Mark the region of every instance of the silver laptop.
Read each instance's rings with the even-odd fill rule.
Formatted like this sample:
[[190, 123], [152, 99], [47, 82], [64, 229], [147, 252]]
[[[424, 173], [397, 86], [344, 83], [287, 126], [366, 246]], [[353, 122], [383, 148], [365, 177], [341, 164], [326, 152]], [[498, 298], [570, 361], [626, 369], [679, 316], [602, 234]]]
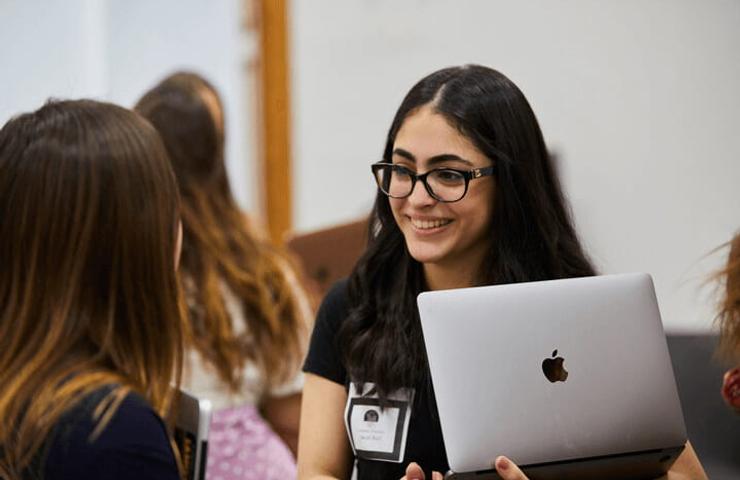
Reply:
[[453, 478], [499, 478], [491, 467], [496, 455], [505, 455], [520, 465], [531, 479], [570, 478], [655, 478], [665, 472], [679, 455], [687, 438], [683, 417], [652, 281], [648, 274], [627, 274], [428, 292], [418, 295], [418, 305], [447, 455]]

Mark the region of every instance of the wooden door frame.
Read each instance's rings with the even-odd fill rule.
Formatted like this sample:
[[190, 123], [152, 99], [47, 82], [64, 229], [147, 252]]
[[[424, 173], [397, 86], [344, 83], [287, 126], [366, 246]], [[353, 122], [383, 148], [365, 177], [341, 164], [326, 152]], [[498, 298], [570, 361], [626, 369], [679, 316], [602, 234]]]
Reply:
[[256, 74], [257, 96], [258, 154], [259, 163], [260, 205], [269, 234], [273, 241], [282, 244], [286, 233], [292, 229], [292, 183], [291, 140], [292, 134], [289, 70], [290, 60], [289, 56], [288, 13], [289, 0], [252, 0], [251, 13], [255, 21], [253, 25], [258, 31], [258, 40], [259, 44]]

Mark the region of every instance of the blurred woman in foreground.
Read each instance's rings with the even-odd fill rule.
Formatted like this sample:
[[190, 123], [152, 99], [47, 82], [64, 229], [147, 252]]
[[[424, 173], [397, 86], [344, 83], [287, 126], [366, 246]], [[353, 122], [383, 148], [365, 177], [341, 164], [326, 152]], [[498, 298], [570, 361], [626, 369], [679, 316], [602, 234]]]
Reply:
[[111, 104], [84, 100], [51, 102], [36, 111], [11, 119], [0, 132], [0, 327], [0, 478], [88, 479], [179, 479], [179, 474], [170, 439], [162, 419], [169, 410], [181, 368], [183, 326], [176, 273], [180, 234], [177, 185], [161, 141], [153, 127], [135, 113]]

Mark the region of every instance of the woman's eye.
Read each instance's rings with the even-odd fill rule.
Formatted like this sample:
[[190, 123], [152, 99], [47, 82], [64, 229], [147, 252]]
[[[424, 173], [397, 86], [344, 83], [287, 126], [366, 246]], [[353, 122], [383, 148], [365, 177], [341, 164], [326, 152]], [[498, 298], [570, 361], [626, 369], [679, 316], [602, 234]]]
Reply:
[[393, 169], [395, 173], [406, 174], [412, 174], [413, 172], [412, 170], [407, 167], [402, 165], [394, 164], [394, 168]]
[[439, 180], [447, 182], [454, 182], [463, 180], [463, 175], [459, 172], [452, 170], [441, 170], [436, 172], [436, 175]]

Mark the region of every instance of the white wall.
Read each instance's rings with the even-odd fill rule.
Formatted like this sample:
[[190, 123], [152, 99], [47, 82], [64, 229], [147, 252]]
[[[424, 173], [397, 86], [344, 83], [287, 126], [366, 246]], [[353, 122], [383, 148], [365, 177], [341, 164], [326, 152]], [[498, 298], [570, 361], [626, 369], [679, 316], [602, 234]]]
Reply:
[[0, 105], [0, 124], [16, 113], [36, 109], [49, 97], [67, 98], [94, 97], [131, 107], [144, 91], [175, 69], [190, 69], [205, 75], [220, 90], [225, 104], [227, 165], [235, 193], [241, 205], [250, 210], [257, 205], [254, 138], [246, 79], [246, 62], [254, 53], [255, 39], [240, 30], [243, 2], [239, 0], [158, 0], [154, 2], [139, 0], [46, 0], [42, 1], [2, 0], [0, 4]]
[[159, 0], [155, 1], [107, 0], [109, 4], [108, 15], [108, 76], [110, 98], [125, 105], [133, 105], [143, 92], [160, 79], [175, 70], [184, 69], [197, 71], [213, 82], [223, 97], [226, 123], [226, 157], [232, 188], [241, 204], [251, 211], [257, 205], [255, 136], [250, 113], [246, 79], [246, 64], [248, 57], [256, 52], [254, 40], [241, 32], [242, 0]]
[[[443, 66], [474, 62], [493, 66], [510, 76], [524, 91], [539, 117], [549, 145], [561, 157], [563, 178], [585, 243], [602, 272], [647, 271], [654, 275], [666, 325], [672, 329], [707, 329], [713, 312], [701, 282], [723, 259], [704, 256], [740, 227], [740, 191], [735, 187], [740, 176], [740, 94], [735, 86], [740, 85], [740, 3], [734, 0], [507, 1], [495, 0], [295, 0], [291, 2], [295, 176], [295, 226], [305, 231], [365, 215], [375, 193], [368, 165], [379, 157], [390, 120], [405, 92], [422, 76]], [[140, 93], [174, 68], [194, 68], [210, 77], [226, 98], [228, 167], [238, 199], [248, 210], [257, 206], [252, 122], [244, 71], [257, 43], [240, 29], [242, 0], [159, 0], [153, 3], [142, 0], [1, 0], [0, 15], [0, 123], [19, 112], [35, 109], [49, 96], [69, 98], [91, 96], [130, 105]]]
[[648, 271], [654, 276], [665, 325], [672, 330], [709, 329], [713, 309], [702, 281], [723, 260], [720, 255], [705, 257], [715, 247], [726, 241], [740, 225], [740, 92], [740, 1], [632, 0], [597, 2], [586, 0], [538, 1], [462, 0], [292, 0], [292, 29], [295, 177], [295, 222], [297, 230], [308, 230], [365, 215], [375, 192], [368, 165], [380, 157], [387, 128], [405, 92], [422, 76], [444, 66], [478, 62], [501, 70], [521, 87], [538, 116], [549, 146], [559, 154], [564, 183], [584, 242], [602, 272]]
[[20, 0], [2, 0], [0, 4], [0, 93], [0, 122], [4, 123], [11, 116], [19, 112], [37, 108], [49, 97], [78, 97], [84, 95], [101, 96], [105, 90], [102, 79], [102, 70], [96, 67], [102, 62], [100, 47], [102, 40], [99, 27], [100, 6], [98, 2], [82, 0], [51, 0], [43, 3]]

